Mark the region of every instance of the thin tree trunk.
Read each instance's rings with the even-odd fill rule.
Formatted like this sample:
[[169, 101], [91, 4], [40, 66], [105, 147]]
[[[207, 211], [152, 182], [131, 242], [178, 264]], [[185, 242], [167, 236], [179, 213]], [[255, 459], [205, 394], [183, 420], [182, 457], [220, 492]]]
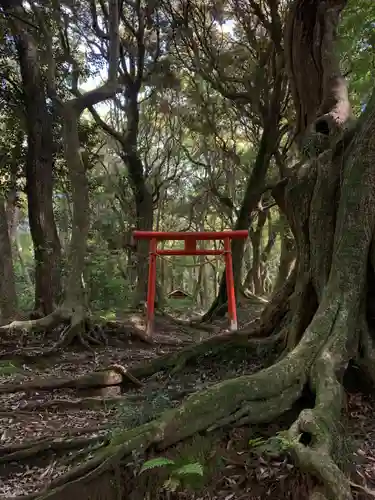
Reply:
[[261, 242], [263, 230], [265, 224], [267, 219], [267, 215], [266, 212], [260, 211], [258, 214], [258, 220], [256, 230], [251, 232], [250, 235], [253, 251], [253, 258], [251, 278], [253, 283], [253, 289], [255, 295], [262, 295], [263, 291], [261, 273], [262, 269], [261, 268]]
[[[244, 197], [234, 229], [239, 230], [249, 229], [251, 222], [251, 216], [257, 205], [263, 192], [267, 170], [273, 153], [277, 146], [278, 136], [278, 126], [280, 99], [279, 92], [276, 88], [273, 98], [273, 105], [263, 132], [256, 161], [251, 175], [248, 181]], [[241, 282], [242, 266], [245, 241], [239, 239], [232, 241], [231, 247], [233, 259], [233, 269], [236, 293], [238, 293]], [[202, 320], [209, 320], [215, 313], [225, 314], [225, 309], [221, 307], [226, 305], [227, 299], [226, 281], [224, 270], [221, 280], [218, 294], [214, 302]]]
[[[199, 265], [198, 269], [198, 273], [195, 276], [195, 283], [192, 283], [192, 299], [194, 303], [199, 305], [198, 302], [198, 298], [200, 298], [200, 303], [202, 303], [201, 289], [202, 283], [202, 265]], [[195, 262], [198, 259], [194, 259]]]
[[13, 264], [11, 244], [9, 234], [4, 196], [0, 196], [0, 307], [1, 323], [7, 323], [16, 317], [17, 309], [17, 295], [15, 285], [15, 280]]
[[295, 242], [290, 230], [289, 226], [285, 218], [285, 216], [281, 216], [283, 220], [283, 227], [281, 233], [281, 248], [280, 259], [277, 277], [274, 285], [273, 292], [278, 292], [284, 284], [288, 278], [294, 265], [296, 257], [296, 251]]
[[16, 239], [19, 220], [20, 218], [20, 209], [17, 205], [18, 197], [18, 193], [15, 188], [11, 189], [6, 198], [6, 210], [8, 227], [11, 244], [13, 244]]
[[89, 190], [85, 167], [80, 154], [80, 144], [78, 132], [78, 125], [79, 115], [73, 105], [65, 103], [61, 111], [63, 119], [64, 149], [64, 153], [68, 169], [71, 188], [73, 209], [71, 242], [68, 253], [68, 273], [66, 283], [65, 301], [68, 306], [74, 308], [78, 306], [84, 307], [84, 294], [82, 276], [85, 265], [85, 259], [87, 248], [87, 242], [89, 227]]
[[207, 277], [208, 271], [208, 265], [207, 264], [203, 265], [202, 264], [201, 271], [202, 274], [201, 279], [201, 285], [200, 289], [201, 305], [204, 310], [207, 307], [209, 298], [208, 293], [209, 295], [208, 286], [208, 275]]
[[20, 240], [19, 234], [16, 233], [15, 237], [15, 241], [14, 244], [16, 248], [16, 255], [19, 261], [22, 270], [22, 274], [23, 274], [27, 283], [30, 288], [30, 293], [34, 288], [34, 284], [32, 280], [29, 272], [24, 262], [24, 260], [22, 254], [23, 249], [22, 248]]
[[[127, 155], [126, 162], [128, 166], [135, 201], [136, 213], [136, 226], [138, 230], [148, 231], [152, 231], [153, 227], [153, 204], [152, 195], [145, 181], [143, 174], [143, 167], [141, 161], [136, 155], [132, 156]], [[137, 248], [137, 285], [134, 300], [134, 306], [137, 306], [146, 300], [147, 293], [149, 250], [149, 240], [139, 240], [136, 242]]]
[[[266, 292], [264, 284], [265, 280], [264, 274], [264, 268], [266, 267], [266, 263], [270, 253], [275, 243], [278, 231], [277, 227], [276, 227], [269, 236], [268, 242], [261, 255], [260, 260], [261, 279], [262, 287], [263, 292]], [[248, 272], [244, 281], [243, 288], [245, 289], [249, 289], [253, 283], [253, 271], [251, 267]]]

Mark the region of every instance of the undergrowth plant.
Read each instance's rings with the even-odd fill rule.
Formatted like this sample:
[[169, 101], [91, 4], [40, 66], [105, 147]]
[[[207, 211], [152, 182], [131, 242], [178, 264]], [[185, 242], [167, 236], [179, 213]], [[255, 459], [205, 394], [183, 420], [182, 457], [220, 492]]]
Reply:
[[274, 436], [268, 439], [261, 438], [261, 437], [250, 439], [248, 443], [253, 452], [260, 454], [265, 454], [269, 456], [278, 456], [287, 453], [292, 450], [294, 446], [300, 439], [300, 435], [293, 439], [289, 438], [285, 431], [280, 431]]
[[18, 373], [23, 370], [18, 366], [16, 366], [13, 362], [7, 361], [4, 361], [0, 362], [0, 376], [9, 376]]
[[182, 465], [178, 464], [173, 460], [165, 457], [157, 457], [144, 462], [140, 470], [139, 474], [158, 468], [167, 468], [169, 472], [169, 477], [163, 482], [162, 488], [168, 492], [174, 492], [183, 487], [187, 487], [191, 485], [196, 477], [203, 477], [204, 473], [203, 466], [198, 462], [187, 463]]

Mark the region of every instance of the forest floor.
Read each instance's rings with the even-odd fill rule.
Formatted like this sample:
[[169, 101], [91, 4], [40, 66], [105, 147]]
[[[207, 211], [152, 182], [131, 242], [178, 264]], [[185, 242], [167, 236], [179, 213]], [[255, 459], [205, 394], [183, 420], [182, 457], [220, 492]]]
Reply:
[[[131, 369], [148, 359], [152, 360], [185, 345], [222, 332], [227, 328], [227, 320], [218, 321], [210, 331], [193, 329], [177, 324], [169, 317], [159, 318], [156, 325], [154, 343], [149, 345], [132, 336], [129, 325], [133, 322], [135, 328], [145, 328], [141, 316], [134, 315], [126, 320], [128, 325], [123, 334], [110, 337], [108, 347], [98, 347], [92, 352], [77, 348], [66, 349], [54, 355], [42, 356], [41, 352], [54, 339], [35, 336], [29, 341], [22, 340], [22, 348], [27, 350], [27, 357], [14, 356], [15, 350], [20, 348], [19, 341], [11, 338], [0, 344], [0, 498], [25, 498], [54, 484], [74, 466], [88, 459], [98, 447], [108, 440], [116, 430], [144, 423], [166, 409], [178, 405], [184, 397], [226, 378], [255, 372], [272, 361], [263, 359], [245, 349], [219, 363], [212, 357], [205, 358], [196, 366], [186, 366], [184, 370], [174, 375], [160, 372], [142, 380], [142, 386], [127, 388], [115, 385], [98, 388], [71, 387], [69, 383], [56, 388], [26, 387], [29, 382], [62, 381], [76, 379], [109, 366], [118, 365]], [[164, 455], [181, 463], [204, 462], [205, 473], [203, 479], [172, 498], [237, 500], [241, 499], [304, 500], [311, 485], [309, 478], [298, 470], [287, 456], [275, 458], [267, 457], [248, 443], [261, 435], [264, 439], [287, 426], [293, 416], [287, 416], [276, 424], [254, 428], [245, 427], [200, 437], [169, 450]], [[348, 437], [344, 460], [354, 485], [355, 498], [363, 500], [375, 497], [375, 394], [363, 394], [349, 389], [347, 409], [343, 424]], [[128, 495], [124, 497], [136, 500], [148, 498], [147, 492], [158, 490], [166, 478], [158, 471], [135, 477], [132, 471], [125, 471]], [[239, 311], [240, 324], [244, 325], [249, 317], [249, 309]], [[259, 308], [252, 308], [252, 319], [259, 314]], [[136, 496], [129, 494], [132, 489], [138, 491]]]

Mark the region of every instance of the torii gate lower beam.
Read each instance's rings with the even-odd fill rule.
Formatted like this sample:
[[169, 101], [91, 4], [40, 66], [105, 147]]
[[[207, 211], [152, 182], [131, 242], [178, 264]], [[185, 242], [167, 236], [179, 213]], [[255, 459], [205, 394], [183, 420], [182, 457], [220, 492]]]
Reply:
[[[135, 230], [133, 234], [134, 239], [144, 239], [149, 240], [149, 268], [148, 283], [147, 306], [147, 327], [146, 331], [148, 335], [152, 334], [153, 330], [155, 307], [156, 285], [156, 256], [161, 255], [179, 256], [186, 255], [224, 255], [226, 270], [226, 282], [228, 301], [228, 310], [231, 331], [237, 331], [237, 314], [231, 247], [231, 239], [246, 239], [248, 236], [248, 230], [242, 230], [214, 232], [167, 232], [141, 231]], [[212, 249], [197, 249], [196, 243], [203, 240], [222, 240], [224, 243], [224, 251]], [[158, 241], [170, 241], [181, 240], [185, 242], [183, 249], [157, 249]]]

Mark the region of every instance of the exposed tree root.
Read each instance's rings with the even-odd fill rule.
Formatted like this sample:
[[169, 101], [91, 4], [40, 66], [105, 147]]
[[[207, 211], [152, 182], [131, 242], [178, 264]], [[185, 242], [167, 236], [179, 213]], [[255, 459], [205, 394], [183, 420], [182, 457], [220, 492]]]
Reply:
[[121, 458], [118, 453], [106, 458], [102, 454], [100, 449], [96, 456], [88, 461], [72, 469], [65, 474], [51, 481], [47, 489], [21, 497], [16, 497], [16, 500], [30, 500], [38, 498], [39, 500], [52, 498], [57, 494], [61, 494], [67, 487], [75, 482], [81, 482], [83, 478], [88, 482], [95, 479], [98, 476], [111, 468], [111, 466], [115, 466], [117, 461]]
[[[142, 396], [136, 396], [133, 400], [129, 395], [126, 397], [121, 396], [115, 397], [87, 397], [74, 400], [60, 399], [56, 399], [40, 402], [36, 402], [28, 403], [22, 407], [22, 411], [26, 415], [33, 411], [44, 411], [51, 408], [58, 409], [90, 409], [88, 410], [106, 408], [120, 404], [123, 402], [128, 402], [129, 398], [133, 401], [142, 401]], [[17, 414], [20, 412], [10, 410], [7, 412], [3, 412], [3, 416], [10, 416], [13, 414]]]
[[49, 315], [42, 318], [22, 321], [14, 321], [7, 325], [2, 326], [0, 329], [1, 333], [6, 333], [10, 331], [18, 331], [27, 334], [37, 331], [49, 331], [62, 324], [66, 325], [62, 333], [59, 341], [53, 346], [52, 351], [71, 343], [76, 336], [85, 347], [89, 346], [83, 337], [82, 333], [84, 329], [87, 316], [86, 308], [80, 307], [70, 307], [63, 304]]
[[[295, 282], [294, 274], [286, 283], [279, 293], [281, 299], [277, 301], [277, 306], [270, 309], [267, 314], [264, 321], [258, 322], [256, 320], [254, 326], [234, 332], [224, 333], [210, 337], [198, 343], [192, 345], [188, 345], [176, 352], [167, 354], [132, 368], [131, 373], [139, 378], [148, 377], [159, 371], [167, 371], [173, 374], [179, 372], [188, 364], [195, 361], [201, 356], [218, 354], [231, 348], [242, 347], [250, 348], [248, 350], [262, 350], [266, 349], [271, 351], [280, 341], [284, 339], [285, 333], [283, 330], [273, 335], [267, 336], [276, 328], [276, 321], [285, 316], [288, 306], [287, 304]], [[273, 318], [271, 322], [273, 328], [265, 327], [265, 320], [271, 317]]]
[[[331, 478], [340, 476], [340, 496], [336, 496], [335, 500], [350, 499], [342, 493], [347, 482], [342, 481], [341, 472], [331, 458], [333, 435], [342, 404], [342, 388], [336, 376], [337, 367], [346, 361], [345, 354], [347, 350], [342, 349], [342, 357], [336, 362], [337, 342], [342, 342], [342, 336], [338, 334], [347, 323], [348, 317], [348, 309], [341, 306], [341, 302], [333, 301], [327, 296], [322, 302], [311, 324], [296, 349], [277, 363], [257, 373], [221, 382], [187, 398], [179, 408], [167, 410], [158, 419], [131, 430], [126, 430], [114, 435], [110, 444], [100, 449], [91, 460], [60, 477], [57, 483], [51, 485], [55, 488], [78, 478], [101, 473], [132, 452], [145, 452], [151, 445], [160, 451], [200, 432], [209, 432], [224, 426], [269, 422], [289, 410], [301, 394], [304, 386], [309, 380], [317, 395], [317, 404], [313, 411], [304, 410], [289, 431], [295, 442], [294, 450], [299, 462], [325, 482], [330, 484]], [[306, 445], [296, 439], [299, 435], [316, 432], [311, 444]], [[320, 463], [324, 464], [324, 471], [318, 468]], [[52, 493], [40, 498], [50, 498]], [[328, 405], [332, 408], [327, 412]]]
[[102, 326], [103, 329], [108, 328], [120, 333], [123, 332], [129, 334], [136, 339], [140, 340], [145, 343], [151, 345], [154, 343], [152, 338], [146, 334], [146, 332], [140, 329], [135, 327], [135, 326], [124, 321], [116, 321], [112, 320], [110, 321], [106, 321]]
[[138, 387], [144, 386], [134, 375], [130, 374], [126, 368], [119, 365], [111, 365], [110, 367], [75, 378], [57, 379], [56, 378], [33, 380], [21, 383], [8, 383], [0, 385], [0, 394], [20, 392], [29, 392], [37, 390], [45, 390], [47, 391], [64, 388], [83, 389], [118, 385], [130, 382]]
[[287, 389], [277, 396], [271, 397], [263, 401], [253, 401], [247, 407], [246, 405], [238, 411], [219, 421], [207, 429], [208, 433], [227, 426], [235, 426], [237, 427], [249, 424], [258, 424], [271, 422], [276, 418], [290, 409], [294, 402], [297, 401], [302, 392], [299, 383]]
[[0, 447], [0, 463], [25, 460], [48, 451], [63, 451], [81, 448], [86, 448], [92, 445], [100, 443], [102, 447], [107, 444], [109, 440], [107, 436], [95, 436], [93, 437], [68, 439], [64, 438], [56, 439], [45, 439], [28, 443], [22, 443], [22, 446], [17, 445], [2, 447]]
[[342, 500], [348, 500], [352, 499], [349, 481], [333, 460], [338, 451], [341, 433], [339, 428], [340, 416], [344, 401], [344, 390], [340, 380], [351, 357], [347, 350], [341, 329], [346, 327], [338, 323], [332, 336], [312, 367], [310, 380], [316, 395], [316, 403], [314, 408], [303, 410], [299, 417], [289, 430], [289, 435], [294, 443], [293, 449], [298, 462], [303, 469], [312, 474], [324, 485], [325, 494], [324, 498]]
[[[40, 353], [44, 355], [53, 355], [61, 349], [70, 345], [76, 341], [88, 350], [93, 352], [92, 345], [97, 346], [108, 345], [108, 340], [105, 329], [115, 330], [128, 333], [133, 337], [147, 344], [153, 344], [153, 340], [142, 330], [126, 323], [115, 321], [101, 322], [94, 323], [86, 308], [81, 306], [70, 306], [63, 304], [51, 314], [42, 318], [19, 321], [13, 321], [12, 323], [0, 327], [0, 332], [5, 334], [16, 331], [21, 333], [26, 336], [35, 331], [44, 332], [51, 331], [59, 326], [64, 325], [58, 341], [49, 349]], [[18, 354], [24, 358], [27, 357], [27, 352], [14, 352], [13, 357]], [[9, 357], [9, 353], [4, 356]], [[29, 356], [33, 357], [32, 352]]]
[[[264, 349], [271, 350], [283, 337], [284, 333], [280, 332], [272, 337], [266, 338], [251, 338], [248, 330], [240, 330], [240, 331], [222, 334], [211, 337], [193, 345], [189, 345], [176, 352], [170, 353], [145, 363], [141, 363], [137, 366], [131, 369], [131, 373], [138, 378], [142, 378], [150, 376], [159, 371], [167, 371], [173, 374], [182, 370], [186, 365], [195, 361], [200, 357], [206, 355], [213, 355], [228, 351], [228, 349], [239, 347], [249, 348], [249, 350]], [[256, 334], [257, 330], [249, 331]]]
[[375, 491], [363, 486], [358, 484], [351, 481], [350, 482], [350, 486], [356, 489], [358, 489], [362, 491], [368, 495], [370, 497], [375, 498]]
[[203, 324], [200, 320], [191, 320], [191, 321], [175, 318], [169, 314], [164, 311], [159, 310], [156, 314], [156, 316], [160, 316], [160, 317], [168, 319], [171, 322], [183, 327], [190, 328], [197, 330], [203, 330], [209, 332], [216, 332], [214, 331], [218, 328], [214, 327], [216, 326]]
[[129, 381], [133, 384], [138, 387], [143, 387], [143, 383], [141, 382], [133, 375], [123, 366], [118, 364], [114, 364], [102, 369], [100, 369], [99, 372], [114, 372], [120, 374], [122, 377], [122, 383], [124, 384], [125, 381]]
[[[211, 432], [222, 427], [269, 422], [288, 411], [299, 398], [305, 385], [309, 384], [316, 394], [315, 408], [303, 410], [288, 432], [294, 456], [300, 465], [320, 481], [322, 488], [311, 497], [333, 500], [351, 500], [350, 484], [335, 462], [336, 446], [338, 442], [340, 414], [343, 405], [344, 395], [341, 379], [348, 363], [357, 354], [357, 344], [348, 342], [353, 333], [357, 331], [358, 316], [354, 313], [358, 310], [358, 299], [364, 281], [357, 280], [356, 286], [341, 296], [337, 296], [337, 278], [333, 274], [311, 323], [307, 328], [297, 347], [277, 363], [257, 373], [223, 381], [187, 398], [179, 408], [167, 410], [158, 419], [131, 430], [125, 430], [114, 435], [111, 442], [95, 453], [94, 458], [59, 478], [51, 484], [52, 490], [39, 498], [52, 498], [57, 489], [61, 493], [68, 484], [81, 478], [85, 481], [114, 466], [121, 459], [134, 452], [144, 452], [150, 447], [162, 450], [200, 432]], [[193, 357], [224, 346], [227, 350], [229, 345], [248, 345], [269, 342], [273, 339], [249, 339], [249, 335], [238, 332], [209, 339], [195, 346], [190, 346], [177, 353], [153, 361], [131, 372], [137, 377], [143, 377], [162, 369], [180, 368]]]

